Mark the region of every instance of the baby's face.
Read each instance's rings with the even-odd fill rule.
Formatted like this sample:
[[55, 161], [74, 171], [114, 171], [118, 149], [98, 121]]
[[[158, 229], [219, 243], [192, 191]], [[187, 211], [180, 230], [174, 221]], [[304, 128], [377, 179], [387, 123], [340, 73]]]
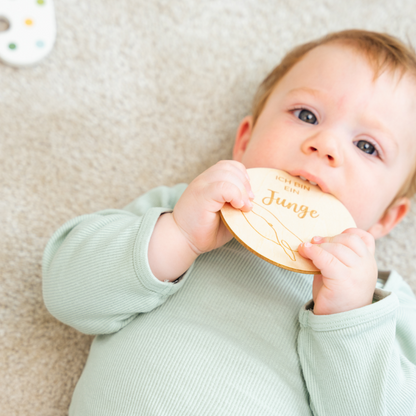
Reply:
[[368, 230], [382, 218], [385, 211], [410, 173], [415, 160], [416, 148], [414, 141], [414, 120], [416, 112], [416, 82], [407, 74], [400, 81], [387, 71], [374, 81], [374, 70], [367, 61], [352, 48], [335, 44], [330, 44], [315, 48], [290, 70], [274, 89], [254, 127], [251, 117], [246, 117], [242, 122], [238, 131], [233, 158], [240, 161], [248, 168], [257, 167], [268, 167], [284, 170], [294, 176], [301, 176], [319, 185], [321, 189], [334, 195], [348, 208], [359, 228]]

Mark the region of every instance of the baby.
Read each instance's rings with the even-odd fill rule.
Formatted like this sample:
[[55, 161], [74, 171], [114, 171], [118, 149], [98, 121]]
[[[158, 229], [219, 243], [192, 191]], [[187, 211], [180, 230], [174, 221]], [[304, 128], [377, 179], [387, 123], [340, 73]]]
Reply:
[[[78, 416], [171, 415], [320, 415], [416, 415], [416, 299], [410, 288], [396, 272], [377, 272], [374, 239], [385, 235], [406, 216], [415, 187], [416, 145], [412, 120], [416, 110], [416, 55], [390, 35], [348, 29], [293, 49], [262, 83], [256, 95], [252, 115], [243, 118], [237, 132], [232, 161], [222, 161], [206, 170], [188, 185], [155, 188], [121, 210], [112, 209], [78, 217], [66, 223], [53, 236], [45, 249], [43, 265], [45, 303], [51, 313], [64, 323], [95, 337], [86, 365], [75, 390], [69, 414]], [[254, 167], [276, 168], [304, 178], [339, 199], [350, 212], [358, 226], [335, 236], [318, 236], [299, 246], [299, 253], [313, 262], [322, 274], [312, 276], [281, 269], [257, 257], [233, 239], [218, 215], [225, 202], [246, 212], [252, 208], [253, 195], [246, 169]]]

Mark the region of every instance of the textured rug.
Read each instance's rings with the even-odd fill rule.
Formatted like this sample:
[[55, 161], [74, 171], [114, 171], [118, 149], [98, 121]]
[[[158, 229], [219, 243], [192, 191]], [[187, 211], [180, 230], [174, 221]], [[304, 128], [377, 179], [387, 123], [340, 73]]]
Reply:
[[[57, 22], [57, 41], [51, 55], [39, 65], [25, 69], [15, 69], [0, 63], [0, 414], [9, 416], [22, 415], [62, 416], [66, 414], [73, 389], [85, 363], [91, 339], [56, 321], [44, 308], [41, 291], [41, 258], [45, 244], [58, 227], [75, 216], [108, 208], [121, 208], [144, 192], [158, 185], [188, 182], [219, 159], [230, 158], [235, 131], [241, 118], [250, 112], [251, 99], [258, 84], [290, 47], [332, 31], [351, 28], [385, 31], [416, 44], [416, 4], [413, 0], [343, 1], [320, 0], [310, 1], [268, 0], [116, 0], [86, 1], [60, 0], [55, 2]], [[416, 209], [387, 237], [377, 242], [377, 259], [381, 269], [395, 268], [416, 289], [416, 264], [414, 260], [416, 241]]]

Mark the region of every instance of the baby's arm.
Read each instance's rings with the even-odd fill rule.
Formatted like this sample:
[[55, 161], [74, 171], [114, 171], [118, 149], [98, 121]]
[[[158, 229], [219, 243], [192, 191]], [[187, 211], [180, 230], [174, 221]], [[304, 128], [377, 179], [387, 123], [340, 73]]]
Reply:
[[44, 301], [49, 311], [59, 320], [87, 334], [106, 334], [118, 331], [126, 325], [140, 313], [150, 311], [161, 304], [181, 287], [183, 282], [177, 284], [161, 282], [154, 277], [149, 267], [147, 259], [147, 247], [155, 224], [162, 213], [171, 211], [187, 185], [182, 184], [171, 188], [165, 187], [156, 188], [146, 193], [123, 209], [110, 209], [72, 219], [59, 228], [53, 235], [45, 248], [42, 265]]
[[241, 163], [234, 161], [221, 161], [204, 172], [191, 182], [177, 203], [172, 213], [162, 215], [158, 221], [149, 244], [149, 263], [152, 271], [157, 278], [162, 281], [173, 281], [183, 274], [200, 254], [210, 251], [223, 245], [231, 239], [231, 235], [220, 219], [219, 212], [225, 203], [230, 203], [233, 207], [248, 211], [252, 206], [250, 199], [254, 198], [251, 189], [248, 175], [245, 168]]
[[374, 255], [374, 241], [371, 235], [359, 229], [350, 229], [333, 238], [313, 239], [310, 246], [301, 246], [300, 251], [305, 257], [309, 257], [323, 273], [314, 277], [313, 300], [300, 314], [301, 329], [298, 341], [298, 350], [314, 416], [363, 414], [367, 416], [378, 415], [416, 415], [416, 328], [414, 324], [416, 317], [416, 300], [411, 290], [397, 274], [393, 273], [383, 291], [376, 289], [377, 270]]
[[341, 416], [360, 415], [373, 416], [384, 415], [389, 416], [416, 415], [416, 325], [416, 299], [410, 288], [397, 273], [392, 272], [383, 290], [376, 289], [375, 296], [376, 302], [365, 307], [331, 315], [316, 315], [309, 310], [307, 304], [299, 315], [301, 328], [298, 339], [298, 351], [303, 373], [310, 397], [310, 406], [315, 416]]
[[[246, 193], [244, 186], [245, 170], [236, 162], [221, 162], [199, 176], [184, 193], [185, 185], [179, 185], [173, 188], [161, 187], [153, 190], [139, 198], [123, 210], [107, 210], [75, 218], [69, 221], [56, 231], [46, 246], [42, 263], [44, 301], [50, 312], [58, 319], [82, 332], [90, 334], [107, 334], [120, 330], [140, 313], [149, 312], [161, 304], [182, 286], [186, 277], [176, 284], [170, 282], [186, 272], [193, 260], [200, 252], [207, 251], [225, 243], [229, 237], [222, 228], [217, 208], [225, 204], [209, 198], [226, 200], [236, 198], [240, 201]], [[175, 216], [169, 213], [174, 209]], [[205, 231], [213, 234], [204, 235]]]

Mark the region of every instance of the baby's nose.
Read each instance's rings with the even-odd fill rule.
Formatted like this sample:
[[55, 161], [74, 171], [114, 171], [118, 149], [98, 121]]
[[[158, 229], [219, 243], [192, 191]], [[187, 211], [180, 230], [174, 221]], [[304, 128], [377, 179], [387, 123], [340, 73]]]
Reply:
[[324, 159], [330, 166], [337, 167], [343, 163], [343, 152], [340, 145], [339, 140], [335, 137], [329, 134], [321, 134], [310, 138], [305, 141], [302, 146], [302, 150], [304, 153], [309, 155], [314, 154], [319, 157]]

